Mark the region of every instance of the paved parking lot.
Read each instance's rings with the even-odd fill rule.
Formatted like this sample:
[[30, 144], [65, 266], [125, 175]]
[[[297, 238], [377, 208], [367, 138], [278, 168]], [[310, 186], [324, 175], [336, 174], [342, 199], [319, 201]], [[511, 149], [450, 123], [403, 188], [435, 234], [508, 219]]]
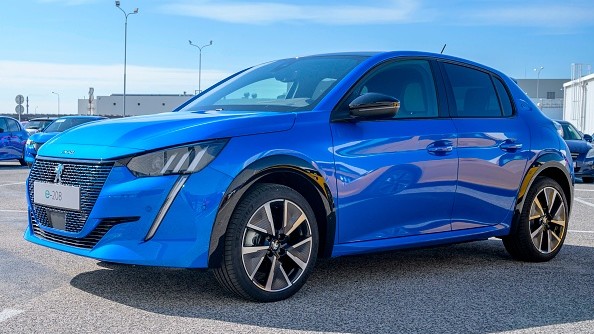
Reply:
[[499, 240], [492, 240], [428, 249], [339, 258], [320, 261], [306, 286], [292, 299], [272, 304], [256, 304], [237, 299], [223, 292], [209, 273], [203, 271], [109, 265], [24, 242], [22, 235], [27, 223], [24, 184], [29, 169], [10, 163], [0, 163], [0, 333], [60, 333], [101, 332], [156, 333], [160, 332], [193, 333], [287, 333], [326, 332], [369, 333], [491, 333], [495, 332], [532, 333], [594, 333], [594, 185], [577, 183], [568, 236], [564, 247], [554, 261], [538, 264], [511, 261]]

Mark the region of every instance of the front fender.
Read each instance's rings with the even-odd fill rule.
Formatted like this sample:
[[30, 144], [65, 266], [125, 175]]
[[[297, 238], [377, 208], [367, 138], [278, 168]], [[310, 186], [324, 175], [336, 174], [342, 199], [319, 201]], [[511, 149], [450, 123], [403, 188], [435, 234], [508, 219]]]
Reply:
[[239, 173], [226, 190], [219, 207], [211, 235], [209, 250], [209, 268], [215, 268], [220, 266], [223, 257], [225, 236], [229, 222], [236, 206], [248, 190], [255, 184], [261, 182], [278, 182], [295, 188], [307, 198], [303, 193], [309, 190], [309, 196], [314, 196], [318, 205], [313, 208], [316, 213], [316, 218], [320, 224], [323, 218], [326, 223], [318, 227], [324, 229], [323, 233], [325, 239], [319, 239], [322, 245], [321, 252], [322, 257], [331, 255], [334, 242], [336, 225], [334, 201], [329, 188], [321, 173], [310, 163], [297, 157], [284, 155], [276, 155], [263, 158], [252, 163]]

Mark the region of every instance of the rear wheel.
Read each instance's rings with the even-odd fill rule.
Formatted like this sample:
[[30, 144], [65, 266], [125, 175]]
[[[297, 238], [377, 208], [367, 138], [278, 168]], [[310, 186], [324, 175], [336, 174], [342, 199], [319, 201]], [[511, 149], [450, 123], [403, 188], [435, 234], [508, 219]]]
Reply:
[[514, 232], [503, 239], [506, 250], [516, 259], [531, 262], [540, 262], [547, 261], [555, 257], [563, 245], [566, 235], [568, 219], [568, 207], [566, 198], [559, 184], [550, 178], [540, 177], [534, 183], [528, 194]]
[[277, 301], [290, 297], [302, 287], [315, 264], [318, 246], [318, 231], [314, 213], [306, 199], [296, 191], [288, 187], [274, 184], [261, 184], [254, 187], [240, 202], [236, 208], [229, 223], [225, 240], [223, 260], [220, 268], [214, 269], [215, 276], [219, 283], [228, 290], [246, 299], [265, 302]]

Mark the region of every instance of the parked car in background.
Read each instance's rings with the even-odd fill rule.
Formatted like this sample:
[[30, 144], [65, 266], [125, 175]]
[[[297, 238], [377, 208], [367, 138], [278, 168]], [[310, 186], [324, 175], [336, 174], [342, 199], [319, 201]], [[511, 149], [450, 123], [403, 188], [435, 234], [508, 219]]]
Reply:
[[556, 120], [562, 126], [563, 138], [569, 146], [574, 164], [574, 171], [576, 176], [581, 178], [584, 183], [590, 183], [594, 182], [594, 147], [581, 132], [576, 129], [570, 122], [563, 120]]
[[194, 97], [174, 112], [109, 120], [83, 125], [57, 136], [41, 148], [27, 180], [29, 223], [24, 238], [37, 244], [107, 262], [186, 268], [211, 268], [220, 284], [234, 294], [252, 300], [269, 302], [287, 298], [300, 290], [319, 258], [500, 238], [513, 259], [536, 262], [552, 260], [560, 250], [566, 237], [573, 196], [573, 176], [569, 149], [558, 133], [554, 122], [543, 114], [507, 75], [483, 65], [446, 55], [415, 52], [388, 52], [384, 53], [344, 53], [290, 58], [258, 65], [235, 74]]
[[0, 116], [0, 160], [18, 160], [21, 165], [26, 165], [24, 158], [24, 151], [25, 143], [29, 135], [23, 128], [19, 122], [15, 119], [10, 117]]
[[28, 121], [28, 122], [25, 126], [25, 130], [31, 135], [37, 132], [41, 131], [48, 125], [56, 119], [57, 118], [51, 118], [47, 117], [45, 118], [35, 118]]
[[107, 118], [100, 116], [64, 116], [54, 120], [44, 127], [42, 132], [39, 132], [32, 134], [26, 142], [24, 158], [26, 164], [30, 166], [34, 163], [39, 148], [49, 140], [55, 136], [73, 127], [89, 122], [101, 120]]

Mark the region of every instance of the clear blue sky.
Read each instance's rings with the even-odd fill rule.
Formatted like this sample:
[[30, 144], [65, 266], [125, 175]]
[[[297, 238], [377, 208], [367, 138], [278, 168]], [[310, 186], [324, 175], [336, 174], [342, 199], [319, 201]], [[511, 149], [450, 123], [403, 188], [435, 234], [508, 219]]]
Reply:
[[[311, 1], [268, 0], [252, 1], [226, 0], [177, 0], [167, 1], [145, 0], [121, 0], [121, 7], [130, 13], [138, 6], [139, 14], [130, 16], [128, 23], [128, 70], [127, 93], [178, 94], [198, 89], [198, 50], [188, 44], [188, 39], [202, 46], [213, 39], [213, 45], [204, 49], [202, 60], [202, 84], [203, 88], [240, 69], [272, 59], [320, 53], [346, 51], [414, 50], [437, 52], [447, 43], [445, 53], [473, 60], [496, 68], [516, 78], [537, 78], [533, 68], [543, 66], [540, 78], [570, 78], [570, 63], [594, 64], [594, 0], [540, 1], [514, 0], [379, 0], [375, 1], [345, 0]], [[123, 92], [124, 14], [109, 0], [22, 0], [18, 1], [3, 1], [0, 8], [0, 107], [3, 112], [14, 112], [16, 94], [30, 96], [30, 112], [57, 112], [57, 96], [52, 91], [60, 94], [61, 113], [76, 113], [77, 99], [86, 97], [90, 86], [95, 88], [95, 96]]]

